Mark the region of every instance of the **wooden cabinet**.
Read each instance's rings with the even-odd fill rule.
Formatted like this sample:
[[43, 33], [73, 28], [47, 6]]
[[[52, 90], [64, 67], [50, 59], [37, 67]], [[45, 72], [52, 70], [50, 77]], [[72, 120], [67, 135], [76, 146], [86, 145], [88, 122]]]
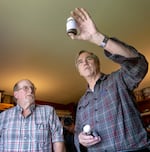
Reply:
[[0, 103], [0, 112], [1, 112], [5, 110], [13, 107], [14, 105], [13, 104], [5, 103]]
[[138, 108], [141, 113], [142, 119], [145, 127], [150, 134], [150, 99], [147, 99], [139, 102], [137, 102], [137, 104]]

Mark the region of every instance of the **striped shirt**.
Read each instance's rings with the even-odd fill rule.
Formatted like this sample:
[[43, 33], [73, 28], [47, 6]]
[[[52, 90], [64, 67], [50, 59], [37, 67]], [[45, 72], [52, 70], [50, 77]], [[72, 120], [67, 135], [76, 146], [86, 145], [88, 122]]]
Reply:
[[21, 114], [22, 112], [22, 108], [18, 105], [1, 113], [0, 114], [0, 152], [52, 152], [52, 143], [57, 142], [59, 142], [63, 141], [63, 130], [60, 122], [58, 116], [57, 116], [53, 107], [44, 105], [32, 105], [31, 108], [31, 114], [27, 117], [26, 118]]
[[92, 146], [88, 147], [88, 152], [118, 152], [132, 150], [136, 150], [141, 148], [150, 146], [150, 139], [148, 139], [148, 135], [146, 131], [143, 126], [141, 119], [140, 114], [136, 107], [135, 102], [135, 98], [133, 94], [133, 90], [137, 87], [146, 74], [148, 69], [148, 64], [144, 56], [136, 51], [133, 47], [125, 45], [134, 53], [138, 56], [134, 58], [126, 58], [122, 56], [118, 55], [111, 54], [105, 50], [105, 54], [107, 57], [120, 64], [121, 68], [118, 70], [107, 75], [103, 73], [97, 82], [96, 82], [93, 93], [88, 87], [85, 93], [81, 98], [78, 104], [76, 117], [75, 138], [75, 142], [79, 152], [78, 134], [82, 131], [84, 125], [88, 124], [91, 125], [93, 131], [97, 132], [97, 134], [101, 137], [101, 141], [99, 143]]

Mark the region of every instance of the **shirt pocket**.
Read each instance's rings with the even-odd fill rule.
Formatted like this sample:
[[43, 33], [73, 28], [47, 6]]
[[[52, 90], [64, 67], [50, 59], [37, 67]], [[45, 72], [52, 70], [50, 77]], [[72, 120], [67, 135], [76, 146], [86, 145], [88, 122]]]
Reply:
[[50, 143], [51, 139], [51, 135], [49, 127], [49, 125], [42, 122], [40, 123], [36, 123], [33, 129], [35, 130], [33, 131], [32, 136], [33, 140], [35, 140], [35, 142], [39, 145], [40, 145], [41, 148], [45, 147], [49, 147], [48, 146]]

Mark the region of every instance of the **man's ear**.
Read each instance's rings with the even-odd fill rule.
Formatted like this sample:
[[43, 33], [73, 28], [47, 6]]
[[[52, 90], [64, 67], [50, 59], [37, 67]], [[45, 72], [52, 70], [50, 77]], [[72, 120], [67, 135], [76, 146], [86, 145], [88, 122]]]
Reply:
[[14, 96], [17, 100], [18, 94], [18, 92], [16, 90], [14, 93]]

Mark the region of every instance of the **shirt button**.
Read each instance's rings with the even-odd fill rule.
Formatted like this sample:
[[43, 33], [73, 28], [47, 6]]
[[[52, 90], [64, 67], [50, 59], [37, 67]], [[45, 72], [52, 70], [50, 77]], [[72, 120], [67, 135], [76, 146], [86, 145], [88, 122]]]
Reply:
[[24, 138], [24, 140], [28, 140], [29, 139], [29, 135], [25, 135]]

